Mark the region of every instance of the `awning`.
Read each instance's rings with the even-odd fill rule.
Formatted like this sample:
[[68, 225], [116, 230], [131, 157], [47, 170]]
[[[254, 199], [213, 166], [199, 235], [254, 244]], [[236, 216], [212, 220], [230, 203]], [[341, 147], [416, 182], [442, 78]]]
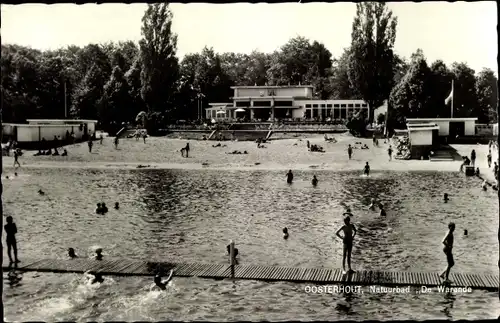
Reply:
[[245, 109], [239, 108], [234, 111], [236, 112], [245, 112]]
[[216, 114], [224, 114], [227, 112], [223, 111], [217, 111]]

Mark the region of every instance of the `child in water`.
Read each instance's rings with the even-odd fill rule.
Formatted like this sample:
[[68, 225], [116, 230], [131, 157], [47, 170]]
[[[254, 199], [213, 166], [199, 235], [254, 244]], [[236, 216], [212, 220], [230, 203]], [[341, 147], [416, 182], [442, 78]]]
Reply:
[[286, 227], [284, 228], [283, 229], [283, 237], [284, 239], [288, 239], [289, 236], [287, 227]]
[[381, 216], [386, 216], [386, 212], [382, 203], [379, 203], [380, 215]]
[[444, 246], [443, 250], [446, 256], [448, 265], [447, 266], [447, 267], [440, 276], [442, 278], [446, 280], [444, 281], [449, 281], [449, 273], [451, 269], [454, 265], [454, 261], [452, 251], [453, 247], [454, 239], [453, 233], [455, 229], [455, 224], [451, 221], [448, 226], [449, 230], [442, 242]]
[[103, 252], [102, 248], [99, 248], [95, 250], [95, 252], [94, 259], [97, 260], [103, 260], [102, 250]]
[[369, 176], [370, 171], [370, 167], [368, 162], [367, 161], [364, 167], [364, 174], [367, 176]]
[[[345, 266], [346, 258], [348, 264], [349, 272], [354, 272], [351, 267], [351, 256], [353, 244], [353, 240], [356, 234], [356, 228], [350, 222], [350, 217], [345, 215], [344, 220], [345, 224], [337, 231], [336, 236], [343, 240], [343, 274], [346, 274]], [[344, 234], [342, 237], [340, 234], [341, 230]]]
[[161, 289], [162, 290], [166, 290], [167, 283], [168, 284], [171, 280], [173, 276], [174, 272], [173, 268], [172, 270], [171, 268], [168, 279], [164, 281], [162, 281], [162, 276], [159, 274], [155, 275], [154, 280], [155, 285]]
[[318, 184], [318, 178], [317, 180], [316, 175], [314, 175], [312, 181], [312, 185], [315, 186]]

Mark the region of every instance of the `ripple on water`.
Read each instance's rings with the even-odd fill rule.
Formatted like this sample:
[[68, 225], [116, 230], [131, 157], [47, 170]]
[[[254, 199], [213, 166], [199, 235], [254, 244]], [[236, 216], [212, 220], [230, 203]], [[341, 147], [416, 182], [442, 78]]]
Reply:
[[[290, 186], [284, 183], [284, 172], [270, 171], [240, 172], [236, 171], [132, 170], [28, 169], [25, 177], [4, 183], [4, 213], [13, 215], [19, 229], [18, 241], [24, 256], [62, 257], [71, 245], [83, 256], [90, 254], [94, 246], [101, 246], [109, 257], [165, 259], [165, 254], [174, 261], [226, 262], [225, 245], [234, 238], [240, 251], [240, 263], [267, 264], [286, 266], [340, 266], [342, 246], [333, 236], [342, 223], [343, 206], [349, 206], [354, 211], [353, 221], [359, 232], [353, 252], [353, 262], [356, 268], [373, 268], [385, 270], [439, 270], [446, 264], [440, 243], [449, 221], [457, 223], [455, 271], [496, 271], [496, 260], [489, 256], [497, 250], [498, 207], [494, 192], [475, 189], [475, 180], [450, 173], [374, 173], [373, 177], [363, 178], [357, 173], [339, 173], [324, 171], [295, 172], [296, 183]], [[476, 292], [447, 299], [442, 294], [416, 295], [306, 295], [303, 284], [220, 281], [176, 278], [165, 293], [150, 291], [151, 281], [143, 278], [124, 278], [111, 280], [99, 287], [82, 285], [81, 276], [42, 274], [38, 276], [25, 274], [20, 286], [6, 288], [4, 301], [7, 318], [18, 320], [149, 320], [290, 320], [374, 319], [449, 318], [487, 318], [499, 316], [496, 296], [490, 293]], [[388, 214], [384, 219], [367, 207], [372, 197], [384, 202]], [[105, 201], [111, 210], [104, 216], [94, 214], [95, 203]], [[310, 187], [311, 174], [316, 174], [321, 181], [317, 188]], [[286, 225], [291, 237], [284, 241], [281, 231]], [[442, 203], [443, 192], [450, 194], [450, 203]], [[115, 201], [120, 203], [120, 210], [111, 208]], [[41, 187], [46, 193], [43, 197], [36, 193]], [[470, 232], [466, 238], [461, 233], [465, 227]]]

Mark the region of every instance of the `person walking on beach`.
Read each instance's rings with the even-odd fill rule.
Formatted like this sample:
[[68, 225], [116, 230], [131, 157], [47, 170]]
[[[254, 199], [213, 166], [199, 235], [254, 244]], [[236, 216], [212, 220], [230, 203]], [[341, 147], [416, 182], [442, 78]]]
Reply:
[[88, 142], [89, 153], [93, 152], [92, 151], [93, 144], [92, 139], [89, 139]]
[[[13, 221], [13, 220], [12, 216], [7, 216], [6, 220], [7, 224], [4, 227], [6, 234], [6, 240], [8, 251], [8, 255], [10, 262], [11, 263], [16, 262], [14, 263], [19, 263], [18, 256], [17, 247], [17, 243], [15, 235], [17, 234], [17, 229], [16, 225]], [[14, 256], [14, 262], [11, 254], [11, 250], [13, 250]]]
[[488, 168], [491, 168], [492, 157], [491, 153], [491, 149], [490, 149], [487, 156]]
[[103, 142], [103, 135], [101, 132], [100, 136], [99, 140], [100, 138], [100, 143], [102, 146]]
[[293, 175], [292, 170], [288, 170], [290, 171], [286, 174], [287, 178], [287, 183], [290, 184], [293, 182]]
[[498, 179], [498, 165], [496, 160], [494, 163], [493, 171], [495, 179]]
[[475, 166], [476, 154], [475, 150], [473, 149], [471, 153], [471, 163], [473, 167]]
[[118, 147], [119, 139], [117, 135], [114, 140], [115, 149], [119, 148]]
[[21, 166], [18, 160], [19, 156], [19, 152], [16, 147], [16, 149], [14, 149], [14, 167], [15, 169], [17, 164], [17, 167], [21, 167]]
[[389, 157], [389, 161], [393, 160], [392, 159], [392, 151], [393, 153], [392, 147], [393, 146], [389, 145], [388, 152]]
[[[343, 240], [343, 261], [342, 265], [343, 269], [343, 274], [346, 274], [345, 265], [346, 259], [347, 257], [348, 269], [349, 272], [354, 272], [351, 267], [351, 256], [353, 244], [353, 240], [357, 232], [355, 227], [350, 222], [350, 216], [344, 216], [344, 225], [336, 232], [336, 236]], [[343, 232], [343, 236], [340, 235], [341, 230]]]
[[451, 269], [454, 265], [454, 261], [452, 252], [454, 239], [453, 233], [455, 229], [455, 224], [451, 221], [448, 226], [449, 230], [442, 242], [444, 244], [444, 248], [443, 250], [446, 256], [448, 265], [447, 266], [447, 267], [440, 276], [440, 277], [446, 281], [450, 280], [449, 279], [449, 273]]
[[186, 157], [187, 159], [190, 149], [189, 143], [187, 143], [185, 147]]
[[146, 143], [146, 139], [147, 135], [146, 132], [143, 132], [142, 135], [144, 143]]
[[348, 153], [349, 160], [351, 160], [352, 156], [353, 149], [352, 148], [350, 144], [349, 143], [347, 151]]

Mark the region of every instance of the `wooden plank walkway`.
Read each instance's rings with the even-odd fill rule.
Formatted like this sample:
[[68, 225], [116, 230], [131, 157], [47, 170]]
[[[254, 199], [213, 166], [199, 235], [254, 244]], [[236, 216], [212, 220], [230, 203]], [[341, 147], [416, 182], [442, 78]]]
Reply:
[[[231, 278], [232, 269], [229, 264], [182, 263], [152, 262], [124, 259], [108, 259], [100, 261], [84, 258], [77, 258], [72, 260], [50, 259], [25, 259], [14, 268], [19, 271], [30, 271], [60, 273], [75, 273], [98, 272], [103, 275], [124, 276], [152, 276], [162, 270], [165, 274], [171, 269], [175, 269], [174, 276], [181, 277], [196, 277], [218, 279]], [[331, 283], [337, 283], [357, 285], [412, 286], [424, 286], [433, 287], [441, 285], [441, 280], [436, 272], [400, 272], [363, 270], [345, 276], [340, 269], [324, 268], [301, 268], [246, 265], [236, 265], [233, 270], [235, 279], [249, 279], [267, 281], [279, 281], [306, 282], [322, 284]], [[470, 287], [474, 289], [482, 289], [496, 291], [499, 287], [499, 275], [487, 274], [467, 274], [451, 272], [450, 277], [454, 287]], [[3, 265], [3, 271], [9, 270], [13, 268]]]

